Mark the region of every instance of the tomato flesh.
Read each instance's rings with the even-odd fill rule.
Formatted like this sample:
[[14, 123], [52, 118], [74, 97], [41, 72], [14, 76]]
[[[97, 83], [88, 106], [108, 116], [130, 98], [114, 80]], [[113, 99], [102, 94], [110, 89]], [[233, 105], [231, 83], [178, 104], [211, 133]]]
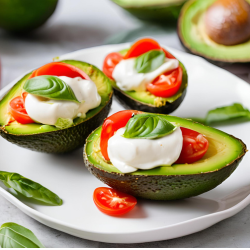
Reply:
[[9, 105], [10, 109], [10, 113], [14, 119], [18, 122], [22, 124], [34, 123], [34, 121], [29, 117], [25, 108], [24, 101], [24, 99], [20, 96], [18, 96], [11, 100]]
[[114, 52], [109, 54], [105, 57], [103, 67], [103, 71], [110, 79], [114, 80], [112, 76], [113, 71], [116, 66], [123, 58], [123, 57], [120, 53]]
[[45, 75], [62, 76], [66, 76], [71, 78], [80, 77], [88, 80], [90, 79], [88, 75], [84, 72], [75, 66], [68, 64], [60, 62], [51, 62], [53, 63], [49, 63], [41, 67], [36, 70], [34, 70], [29, 78], [29, 79], [33, 78], [37, 76]]
[[137, 202], [136, 198], [132, 196], [114, 189], [105, 187], [98, 187], [100, 188], [96, 188], [93, 195], [93, 199], [95, 204], [100, 211], [106, 214], [115, 216], [118, 215], [122, 215], [132, 210], [137, 203]]
[[183, 145], [181, 153], [178, 159], [175, 163], [179, 164], [183, 164], [187, 163], [190, 164], [195, 162], [199, 160], [204, 156], [207, 151], [209, 144], [207, 139], [201, 134], [195, 131], [185, 128], [181, 127], [182, 134], [183, 138]]
[[167, 98], [165, 97], [170, 97], [177, 93], [181, 85], [182, 81], [182, 68], [179, 66], [178, 68], [171, 71], [165, 73], [159, 76], [151, 83], [150, 82], [147, 86], [147, 89], [148, 91], [156, 96], [162, 97]]
[[120, 111], [112, 115], [105, 120], [102, 126], [102, 129], [100, 139], [100, 146], [101, 152], [106, 161], [110, 161], [107, 150], [108, 145], [108, 141], [110, 137], [112, 137], [117, 130], [123, 127], [125, 127], [129, 119], [135, 114], [141, 113], [139, 112], [141, 111], [131, 110], [126, 110], [124, 111]]

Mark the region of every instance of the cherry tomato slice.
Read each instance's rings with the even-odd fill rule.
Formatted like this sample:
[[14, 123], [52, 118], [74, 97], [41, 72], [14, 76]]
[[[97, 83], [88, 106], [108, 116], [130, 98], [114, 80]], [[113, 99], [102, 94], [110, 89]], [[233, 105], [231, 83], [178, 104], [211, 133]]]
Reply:
[[53, 63], [49, 63], [33, 71], [33, 72], [29, 78], [30, 79], [37, 76], [45, 75], [62, 76], [66, 76], [71, 78], [80, 77], [88, 80], [90, 79], [88, 75], [83, 71], [75, 66], [68, 64], [60, 62], [51, 62]]
[[141, 113], [139, 112], [141, 111], [131, 110], [126, 110], [124, 111], [120, 111], [116, 113], [105, 119], [104, 124], [103, 122], [102, 129], [100, 139], [100, 146], [101, 152], [104, 158], [108, 161], [109, 160], [108, 151], [107, 153], [108, 141], [110, 137], [112, 137], [117, 130], [123, 127], [125, 127], [129, 119], [135, 114]]
[[9, 105], [10, 109], [10, 112], [13, 118], [18, 122], [22, 124], [34, 123], [34, 122], [28, 115], [25, 108], [24, 103], [24, 99], [20, 96], [18, 96], [11, 100]]
[[170, 53], [159, 45], [159, 43], [154, 40], [149, 38], [147, 38], [139, 40], [133, 44], [124, 57], [124, 59], [128, 59], [133, 57], [137, 57], [151, 50], [163, 50], [167, 58], [174, 59], [176, 58]]
[[123, 58], [124, 57], [120, 54], [116, 52], [114, 52], [109, 54], [105, 57], [103, 67], [103, 71], [110, 79], [114, 80], [112, 76], [113, 71], [115, 67]]
[[120, 215], [122, 215], [132, 210], [137, 203], [137, 202], [136, 198], [132, 196], [114, 189], [105, 187], [98, 187], [100, 188], [96, 188], [93, 195], [93, 199], [95, 204], [100, 211], [106, 214], [115, 216]]
[[139, 40], [133, 44], [124, 57], [124, 59], [128, 59], [133, 57], [137, 57], [151, 50], [157, 50], [161, 49], [161, 46], [155, 40], [148, 38], [143, 39]]
[[171, 71], [165, 73], [157, 77], [153, 82], [148, 84], [147, 87], [147, 89], [148, 91], [156, 96], [163, 97], [170, 97], [177, 93], [181, 85], [182, 81], [182, 68], [179, 66], [178, 68]]
[[178, 164], [183, 164], [187, 163], [190, 164], [199, 160], [204, 156], [207, 151], [209, 144], [207, 139], [201, 134], [195, 131], [185, 128], [181, 127], [182, 134], [183, 138], [183, 145], [181, 153], [178, 159], [175, 163]]

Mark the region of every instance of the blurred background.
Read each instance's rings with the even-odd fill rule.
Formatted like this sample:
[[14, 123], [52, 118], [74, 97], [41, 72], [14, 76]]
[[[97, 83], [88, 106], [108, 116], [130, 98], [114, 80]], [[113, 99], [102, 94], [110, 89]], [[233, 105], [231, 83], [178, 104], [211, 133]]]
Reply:
[[[139, 37], [148, 36], [153, 37], [163, 44], [181, 50], [185, 50], [178, 38], [175, 21], [178, 15], [183, 0], [174, 0], [175, 4], [163, 12], [164, 7], [152, 8], [153, 0], [138, 0], [134, 2], [138, 2], [140, 7], [130, 10], [134, 16], [117, 5], [127, 1], [121, 0], [115, 0], [115, 3], [109, 0], [59, 0], [56, 7], [56, 0], [47, 0], [46, 8], [35, 6], [27, 8], [19, 5], [27, 0], [0, 0], [0, 26], [5, 27], [5, 29], [0, 28], [0, 42], [1, 76], [1, 87], [5, 86], [10, 82], [23, 73], [51, 61], [55, 57], [72, 51], [95, 46], [112, 43], [119, 43], [133, 41]], [[249, 81], [248, 74], [249, 65], [230, 65], [225, 67], [234, 73], [238, 74], [243, 79]], [[45, 24], [31, 32], [27, 33], [25, 29], [32, 29], [32, 25], [35, 26], [46, 20], [50, 14], [51, 16]], [[32, 15], [29, 20], [17, 16], [20, 14], [26, 16], [30, 13], [30, 8], [33, 8]], [[142, 18], [151, 19], [148, 21], [142, 21], [135, 17], [134, 14]], [[151, 4], [151, 8], [143, 8], [143, 3]], [[159, 18], [161, 22], [155, 23], [150, 20], [155, 18]], [[159, 2], [167, 2], [169, 6], [170, 1], [156, 0]], [[6, 27], [8, 23], [11, 23], [10, 27]], [[6, 7], [6, 2], [11, 3]], [[128, 0], [129, 4], [134, 1]], [[9, 32], [4, 29], [13, 31]]]

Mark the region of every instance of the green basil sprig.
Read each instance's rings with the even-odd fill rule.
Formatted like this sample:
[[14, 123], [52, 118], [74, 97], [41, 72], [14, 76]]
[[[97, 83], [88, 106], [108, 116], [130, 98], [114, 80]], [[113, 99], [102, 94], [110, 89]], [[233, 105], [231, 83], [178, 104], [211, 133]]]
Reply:
[[30, 79], [25, 82], [23, 89], [27, 92], [31, 94], [51, 99], [58, 100], [72, 101], [75, 102], [80, 103], [77, 99], [74, 93], [69, 85], [59, 78], [55, 76], [47, 75], [41, 75], [43, 76], [38, 76]]
[[126, 138], [134, 138], [149, 139], [153, 139], [162, 137], [172, 133], [176, 130], [177, 127], [171, 123], [166, 120], [166, 119], [159, 115], [149, 114], [137, 114], [128, 121], [125, 131], [123, 135]]
[[223, 125], [234, 123], [238, 123], [243, 122], [250, 121], [250, 111], [242, 106], [242, 104], [238, 103], [234, 103], [234, 104], [227, 106], [219, 107], [215, 109], [209, 111], [206, 116], [205, 119], [199, 118], [190, 118], [193, 120], [202, 123], [206, 125]]
[[0, 229], [0, 244], [1, 248], [45, 248], [43, 245], [37, 238], [32, 231], [22, 226], [15, 223], [9, 222], [3, 224]]
[[24, 177], [17, 173], [6, 172], [4, 171], [0, 171], [0, 180], [3, 182], [5, 186], [9, 188], [13, 188], [18, 194], [22, 194], [23, 196], [37, 200], [50, 205], [62, 205], [62, 200], [54, 193], [40, 184]]
[[138, 73], [147, 73], [153, 71], [159, 67], [164, 63], [165, 58], [165, 54], [163, 51], [159, 50], [152, 50], [150, 51], [145, 53], [136, 58], [135, 63], [135, 68]]

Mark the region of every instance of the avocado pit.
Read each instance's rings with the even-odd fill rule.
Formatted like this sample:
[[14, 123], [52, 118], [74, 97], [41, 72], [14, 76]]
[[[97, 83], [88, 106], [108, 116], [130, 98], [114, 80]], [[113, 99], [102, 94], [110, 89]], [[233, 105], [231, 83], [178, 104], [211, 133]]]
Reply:
[[250, 4], [244, 0], [216, 0], [207, 10], [205, 16], [205, 28], [208, 35], [213, 41], [219, 44], [230, 46], [231, 45], [236, 45], [244, 42], [250, 39]]

